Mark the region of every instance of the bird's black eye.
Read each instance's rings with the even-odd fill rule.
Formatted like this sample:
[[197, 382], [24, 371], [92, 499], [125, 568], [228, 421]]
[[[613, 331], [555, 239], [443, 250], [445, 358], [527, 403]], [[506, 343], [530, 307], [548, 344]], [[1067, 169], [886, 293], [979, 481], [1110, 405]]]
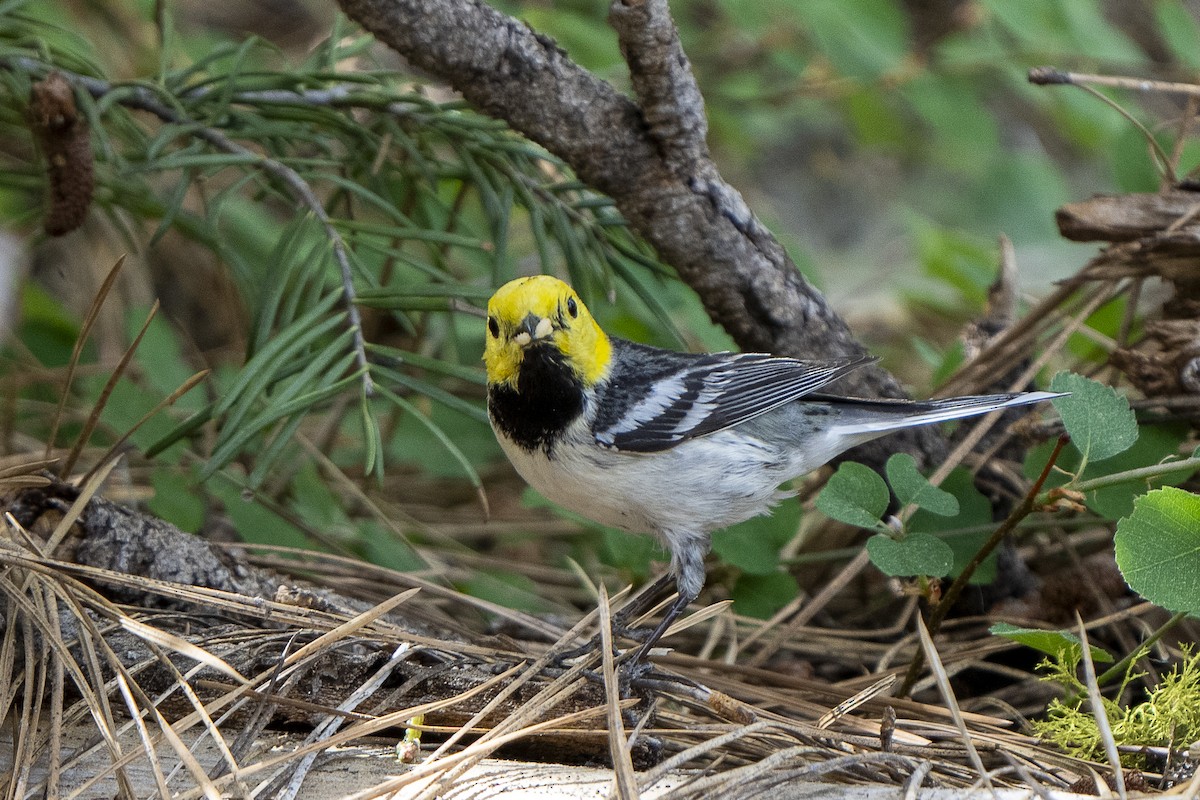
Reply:
[[491, 334], [494, 338], [498, 338], [500, 334], [500, 327], [496, 318], [490, 316], [488, 319], [488, 328]]
[[569, 314], [572, 318], [576, 318], [578, 315], [578, 305], [573, 297], [569, 297], [567, 300], [566, 307]]

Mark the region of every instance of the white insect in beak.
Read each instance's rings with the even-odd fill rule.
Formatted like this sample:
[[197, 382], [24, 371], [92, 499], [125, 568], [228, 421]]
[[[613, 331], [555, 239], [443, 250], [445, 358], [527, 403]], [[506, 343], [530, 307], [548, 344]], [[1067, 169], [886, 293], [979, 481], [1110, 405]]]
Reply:
[[512, 338], [519, 346], [526, 347], [535, 341], [547, 338], [553, 333], [553, 324], [549, 317], [538, 318], [531, 314], [525, 318], [518, 333]]

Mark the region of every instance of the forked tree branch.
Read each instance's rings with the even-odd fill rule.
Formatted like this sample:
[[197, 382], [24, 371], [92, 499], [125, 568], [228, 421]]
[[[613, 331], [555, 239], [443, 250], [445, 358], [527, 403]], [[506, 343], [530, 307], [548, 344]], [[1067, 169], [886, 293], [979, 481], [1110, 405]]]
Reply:
[[[568, 163], [582, 180], [611, 197], [628, 222], [698, 294], [712, 319], [726, 329], [741, 348], [815, 359], [863, 354], [864, 350], [823, 297], [804, 279], [782, 247], [717, 170], [705, 143], [707, 127], [703, 103], [665, 0], [614, 0], [610, 14], [641, 105], [576, 64], [551, 40], [479, 0], [337, 0], [348, 15], [420, 69], [449, 84], [480, 110], [500, 119]], [[898, 382], [883, 370], [869, 367], [852, 374], [838, 387], [851, 394], [904, 397]], [[889, 449], [904, 448], [935, 459], [945, 446], [938, 432], [922, 429], [905, 433], [907, 442], [890, 441]]]

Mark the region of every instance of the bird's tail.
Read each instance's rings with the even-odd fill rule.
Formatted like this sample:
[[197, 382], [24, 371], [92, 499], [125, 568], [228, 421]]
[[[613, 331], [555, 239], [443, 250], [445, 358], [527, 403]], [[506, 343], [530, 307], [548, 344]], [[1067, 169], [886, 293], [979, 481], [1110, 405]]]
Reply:
[[1060, 393], [1037, 391], [1033, 392], [960, 397], [938, 400], [919, 401], [846, 399], [839, 403], [840, 419], [831, 432], [847, 438], [870, 438], [904, 428], [948, 421], [985, 414], [996, 410], [1032, 404], [1064, 396]]

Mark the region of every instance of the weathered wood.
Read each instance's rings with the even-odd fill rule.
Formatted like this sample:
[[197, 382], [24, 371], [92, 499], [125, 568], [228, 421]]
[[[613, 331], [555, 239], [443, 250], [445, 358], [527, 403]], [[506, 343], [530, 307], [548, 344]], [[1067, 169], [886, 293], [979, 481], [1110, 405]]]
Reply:
[[1196, 239], [1200, 231], [1200, 192], [1170, 190], [1162, 193], [1133, 193], [1117, 195], [1098, 195], [1087, 200], [1066, 204], [1057, 211], [1055, 217], [1061, 235], [1069, 240], [1083, 242], [1088, 241], [1129, 242], [1162, 233], [1174, 225], [1178, 225], [1178, 231], [1184, 235], [1177, 244], [1190, 241], [1196, 242], [1196, 249], [1200, 251], [1200, 242]]

